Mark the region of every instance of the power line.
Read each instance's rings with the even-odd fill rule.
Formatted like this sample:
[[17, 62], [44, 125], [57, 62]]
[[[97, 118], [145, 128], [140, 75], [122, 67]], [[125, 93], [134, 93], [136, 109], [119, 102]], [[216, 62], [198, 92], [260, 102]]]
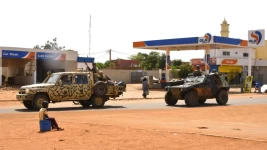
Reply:
[[129, 54], [117, 51], [113, 50], [112, 51], [126, 55], [132, 56], [131, 55], [133, 54]]
[[106, 52], [105, 54], [95, 58], [96, 59], [102, 57], [103, 57], [108, 54]]

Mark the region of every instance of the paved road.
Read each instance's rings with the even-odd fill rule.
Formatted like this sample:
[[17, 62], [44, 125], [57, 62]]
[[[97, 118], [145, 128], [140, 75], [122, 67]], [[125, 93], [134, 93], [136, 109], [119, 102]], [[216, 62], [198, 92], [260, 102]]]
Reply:
[[[52, 104], [49, 105], [49, 111], [98, 111], [117, 110], [138, 109], [174, 109], [187, 108], [183, 100], [178, 101], [177, 105], [173, 106], [167, 106], [164, 101], [163, 99], [151, 99], [147, 100], [143, 100], [123, 101], [107, 101], [103, 109], [84, 108], [79, 105], [75, 105], [71, 102], [64, 102], [60, 103]], [[230, 98], [227, 105], [230, 106], [242, 105], [261, 104], [267, 104], [267, 95], [258, 95], [260, 96], [246, 97], [236, 97]], [[34, 111], [30, 111], [27, 109], [21, 104], [22, 105], [18, 105], [7, 107], [0, 107], [0, 114], [9, 113], [37, 113]], [[205, 102], [207, 103], [198, 107], [218, 107], [219, 105], [217, 104], [215, 99], [210, 99]]]

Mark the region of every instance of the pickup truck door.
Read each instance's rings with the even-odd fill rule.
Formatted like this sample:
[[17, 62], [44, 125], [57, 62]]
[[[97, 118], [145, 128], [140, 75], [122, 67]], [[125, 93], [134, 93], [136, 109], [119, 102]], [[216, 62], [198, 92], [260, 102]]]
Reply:
[[61, 85], [57, 84], [53, 87], [54, 88], [49, 89], [48, 93], [52, 101], [53, 100], [67, 100], [71, 98], [73, 93], [71, 88], [73, 79], [72, 74], [65, 74], [61, 75], [60, 79], [62, 84]]
[[78, 100], [89, 100], [90, 96], [91, 98], [92, 90], [92, 82], [91, 84], [90, 80], [91, 82], [90, 77], [88, 74], [76, 74], [74, 77], [74, 82], [72, 90], [73, 90], [73, 94], [72, 98]]

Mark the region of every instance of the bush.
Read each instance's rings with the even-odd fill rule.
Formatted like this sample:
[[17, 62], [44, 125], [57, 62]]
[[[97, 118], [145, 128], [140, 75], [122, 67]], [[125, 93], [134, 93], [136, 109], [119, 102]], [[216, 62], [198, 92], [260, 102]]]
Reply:
[[182, 78], [186, 78], [188, 74], [193, 72], [194, 70], [193, 71], [193, 66], [187, 63], [180, 65], [179, 69], [180, 69], [179, 73], [179, 77]]

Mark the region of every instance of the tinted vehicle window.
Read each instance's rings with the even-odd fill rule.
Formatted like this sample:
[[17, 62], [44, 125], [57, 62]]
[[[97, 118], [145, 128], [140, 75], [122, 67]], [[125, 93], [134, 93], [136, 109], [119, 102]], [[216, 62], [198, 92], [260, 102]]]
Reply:
[[72, 84], [72, 75], [71, 74], [69, 75], [63, 75], [61, 76], [61, 80], [63, 85], [66, 84]]
[[78, 84], [88, 84], [88, 80], [87, 75], [76, 75], [75, 78], [75, 83]]

